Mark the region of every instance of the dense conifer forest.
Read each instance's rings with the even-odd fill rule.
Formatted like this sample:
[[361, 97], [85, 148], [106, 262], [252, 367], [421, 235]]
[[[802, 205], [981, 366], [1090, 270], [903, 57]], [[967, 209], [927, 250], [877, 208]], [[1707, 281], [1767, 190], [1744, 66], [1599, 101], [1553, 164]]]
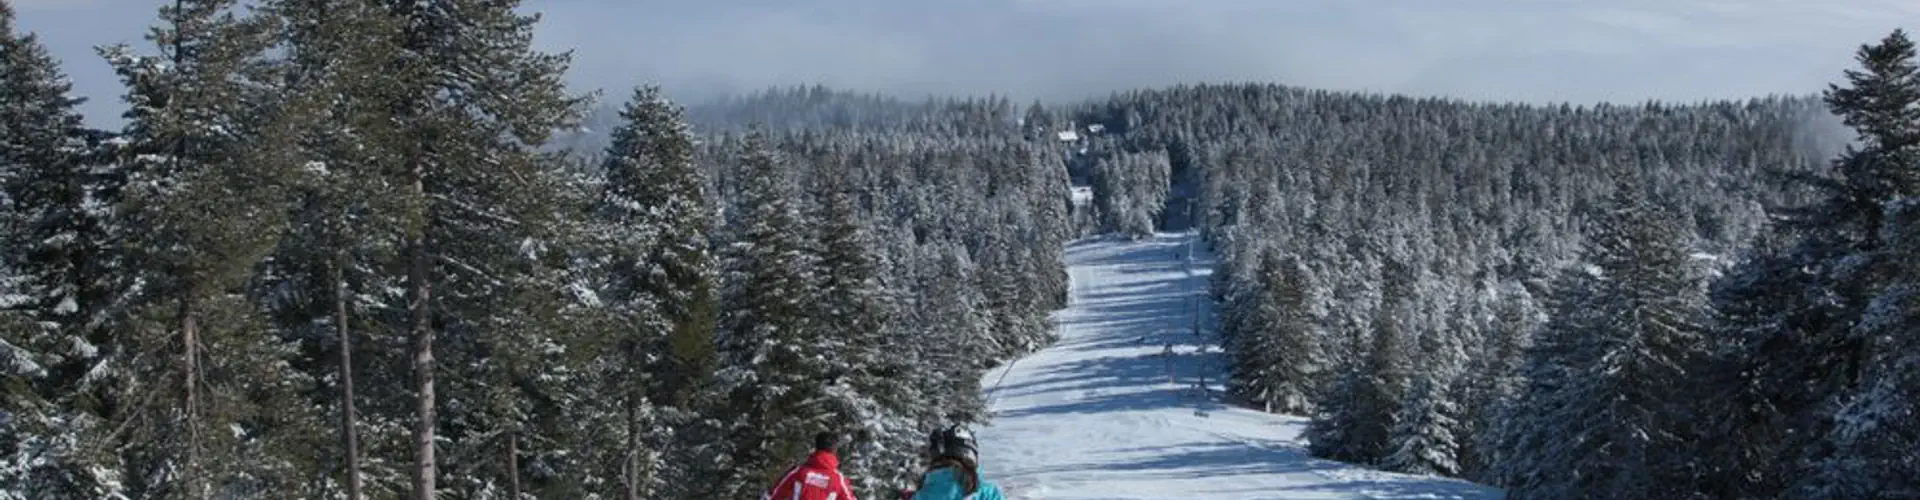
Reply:
[[146, 48], [102, 48], [125, 85], [124, 128], [87, 129], [63, 71], [0, 0], [0, 450], [0, 498], [753, 498], [826, 428], [848, 433], [845, 469], [863, 495], [877, 498], [915, 477], [925, 432], [944, 423], [988, 423], [979, 375], [993, 366], [1047, 345], [1070, 285], [1060, 255], [1078, 237], [1197, 230], [1222, 258], [1212, 291], [1240, 405], [1313, 417], [1312, 453], [1395, 471], [1456, 476], [1505, 487], [1517, 497], [1847, 498], [1920, 495], [1916, 282], [1920, 284], [1920, 79], [1911, 42], [1899, 31], [1861, 49], [1859, 66], [1819, 97], [1774, 96], [1736, 102], [1531, 106], [1311, 90], [1270, 84], [1208, 84], [1125, 92], [1083, 102], [1018, 105], [1002, 96], [911, 101], [802, 85], [684, 107], [651, 85], [596, 96], [567, 90], [568, 56], [534, 49], [534, 19], [509, 1], [181, 0], [160, 10]]
[[5, 417], [0, 419], [0, 495], [9, 498], [426, 498], [742, 498], [754, 496], [823, 428], [849, 433], [849, 471], [864, 492], [896, 487], [916, 472], [925, 429], [983, 419], [978, 374], [990, 365], [1048, 342], [1047, 312], [1063, 305], [1066, 283], [1058, 255], [1073, 233], [1064, 199], [1068, 179], [1047, 150], [991, 123], [993, 103], [957, 102], [934, 108], [896, 107], [914, 118], [813, 133], [767, 118], [696, 133], [685, 110], [649, 86], [621, 96], [591, 152], [549, 147], [578, 127], [591, 102], [560, 85], [568, 59], [530, 48], [531, 19], [502, 2], [453, 2], [449, 9], [423, 9], [410, 2], [267, 1], [247, 12], [235, 1], [212, 0], [163, 9], [152, 38], [158, 54], [118, 46], [102, 51], [125, 78], [130, 109], [124, 130], [84, 130], [59, 65], [4, 13], [4, 198], [4, 316]]
[[[1535, 107], [1304, 90], [1271, 85], [1203, 85], [1117, 94], [1107, 101], [1063, 108], [1077, 122], [1101, 124], [1089, 155], [1094, 182], [1103, 231], [1141, 233], [1141, 220], [1157, 220], [1162, 230], [1190, 219], [1223, 256], [1213, 293], [1225, 309], [1218, 327], [1232, 358], [1232, 392], [1246, 406], [1313, 417], [1311, 451], [1320, 456], [1402, 472], [1456, 476], [1505, 487], [1518, 498], [1853, 498], [1920, 494], [1915, 465], [1915, 317], [1910, 243], [1920, 176], [1920, 81], [1912, 42], [1899, 31], [1859, 49], [1858, 63], [1818, 98], [1768, 97], [1739, 102]], [[1855, 137], [1833, 136], [1835, 115]]]

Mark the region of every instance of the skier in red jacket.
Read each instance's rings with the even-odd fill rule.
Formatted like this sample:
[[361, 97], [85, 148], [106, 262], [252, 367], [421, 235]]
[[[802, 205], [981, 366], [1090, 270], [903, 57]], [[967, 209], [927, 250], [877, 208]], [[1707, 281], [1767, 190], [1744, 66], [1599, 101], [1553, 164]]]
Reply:
[[845, 479], [838, 471], [839, 460], [835, 453], [840, 438], [832, 432], [822, 432], [815, 435], [815, 450], [804, 463], [791, 469], [763, 496], [763, 500], [857, 500]]

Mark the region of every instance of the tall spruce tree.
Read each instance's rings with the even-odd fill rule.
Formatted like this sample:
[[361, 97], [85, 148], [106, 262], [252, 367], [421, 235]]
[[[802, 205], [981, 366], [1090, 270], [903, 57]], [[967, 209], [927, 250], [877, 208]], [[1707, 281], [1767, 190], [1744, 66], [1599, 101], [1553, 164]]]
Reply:
[[741, 197], [722, 257], [725, 270], [719, 341], [720, 366], [717, 381], [726, 401], [714, 416], [726, 419], [726, 459], [718, 496], [739, 499], [757, 494], [762, 483], [803, 454], [809, 436], [835, 421], [825, 403], [824, 389], [835, 366], [831, 353], [845, 351], [845, 338], [824, 333], [814, 321], [815, 313], [810, 309], [817, 266], [795, 198], [797, 193], [789, 173], [762, 134], [755, 131], [739, 142], [736, 158], [742, 174]]
[[[1900, 249], [1887, 246], [1888, 237], [1898, 237], [1900, 224], [1888, 224], [1888, 214], [1900, 211], [1900, 201], [1920, 193], [1920, 99], [1920, 67], [1916, 67], [1914, 43], [1898, 29], [1876, 44], [1861, 46], [1856, 58], [1861, 69], [1846, 71], [1847, 86], [1833, 85], [1825, 94], [1827, 106], [1858, 134], [1855, 141], [1834, 162], [1829, 176], [1808, 178], [1825, 198], [1790, 213], [1772, 247], [1733, 270], [1716, 291], [1714, 306], [1721, 320], [1718, 387], [1731, 387], [1702, 402], [1700, 411], [1722, 407], [1749, 408], [1737, 418], [1715, 420], [1707, 445], [1700, 453], [1712, 467], [1704, 486], [1710, 494], [1730, 496], [1772, 496], [1785, 494], [1801, 482], [1799, 494], [1822, 492], [1845, 497], [1851, 490], [1827, 468], [1854, 460], [1835, 447], [1858, 438], [1856, 421], [1842, 421], [1837, 408], [1866, 409], [1848, 400], [1869, 391], [1878, 369], [1896, 366], [1877, 364], [1881, 334], [1863, 326], [1868, 315], [1879, 304], [1899, 304]], [[1807, 469], [1809, 464], [1826, 464], [1818, 475]]]
[[100, 430], [97, 414], [76, 403], [96, 388], [84, 375], [102, 361], [104, 330], [89, 323], [111, 298], [106, 214], [96, 208], [108, 179], [87, 155], [89, 146], [69, 81], [35, 35], [17, 31], [11, 4], [0, 0], [0, 399], [0, 412], [12, 416], [0, 424], [0, 497], [19, 494], [22, 498], [95, 497], [106, 495], [99, 453], [89, 453], [86, 444]]
[[[442, 475], [438, 467], [442, 428], [436, 342], [444, 331], [459, 331], [463, 337], [487, 332], [502, 333], [514, 323], [494, 314], [541, 315], [537, 312], [489, 310], [488, 298], [523, 285], [524, 243], [552, 242], [536, 236], [552, 212], [553, 186], [542, 170], [547, 166], [536, 150], [551, 134], [576, 118], [578, 99], [568, 96], [561, 78], [570, 56], [540, 53], [533, 48], [532, 29], [538, 17], [518, 12], [519, 1], [461, 0], [427, 3], [407, 0], [387, 0], [383, 5], [406, 28], [398, 44], [397, 60], [380, 77], [393, 91], [392, 123], [406, 134], [393, 139], [403, 209], [398, 226], [404, 229], [405, 330], [410, 337], [413, 411], [413, 499], [434, 499]], [[486, 394], [445, 394], [450, 407], [473, 409], [480, 428], [461, 424], [472, 436], [446, 436], [447, 442], [471, 438], [467, 453], [513, 447], [523, 416], [486, 403]], [[513, 487], [518, 477], [517, 453], [506, 452], [496, 468], [470, 480]], [[450, 363], [450, 367], [477, 368], [511, 378], [521, 375], [498, 364]], [[534, 347], [495, 344], [497, 337], [457, 347], [513, 349]]]
[[1311, 310], [1313, 286], [1306, 269], [1294, 258], [1269, 250], [1261, 256], [1257, 277], [1259, 289], [1250, 299], [1256, 301], [1248, 318], [1233, 335], [1233, 370], [1230, 391], [1270, 412], [1311, 415], [1313, 409], [1312, 400], [1322, 381], [1320, 377], [1326, 366], [1319, 325]]
[[594, 211], [601, 225], [597, 252], [607, 261], [596, 274], [600, 298], [622, 318], [611, 350], [606, 351], [598, 369], [612, 407], [602, 413], [620, 416], [620, 423], [608, 432], [622, 446], [606, 447], [616, 458], [600, 461], [598, 466], [615, 465], [623, 498], [653, 498], [668, 481], [665, 448], [675, 442], [668, 430], [682, 425], [694, 392], [711, 369], [715, 299], [712, 284], [712, 261], [707, 252], [707, 215], [703, 175], [693, 163], [691, 138], [679, 107], [666, 100], [656, 87], [637, 88], [620, 116], [627, 121], [615, 130], [603, 164], [605, 183]]
[[1835, 169], [1841, 179], [1823, 215], [1834, 218], [1825, 222], [1842, 223], [1845, 231], [1857, 237], [1862, 251], [1878, 250], [1887, 203], [1920, 193], [1920, 137], [1920, 62], [1916, 61], [1916, 46], [1903, 30], [1896, 30], [1876, 44], [1861, 47], [1856, 58], [1862, 68], [1845, 72], [1849, 86], [1831, 85], [1824, 97], [1830, 108], [1858, 133], [1857, 145], [1849, 146], [1839, 159]]
[[275, 20], [264, 14], [244, 13], [236, 1], [180, 1], [161, 9], [161, 22], [149, 38], [162, 50], [159, 57], [136, 56], [125, 45], [102, 49], [129, 86], [125, 160], [131, 176], [118, 214], [123, 218], [140, 295], [114, 355], [126, 369], [115, 419], [131, 430], [119, 450], [132, 495], [160, 498], [204, 498], [218, 494], [283, 495], [297, 487], [301, 471], [312, 468], [299, 453], [307, 446], [293, 429], [310, 429], [312, 414], [290, 394], [309, 382], [286, 363], [291, 350], [270, 334], [256, 303], [237, 291], [250, 272], [273, 247], [285, 223], [290, 117], [273, 99], [264, 57]]
[[878, 247], [861, 217], [852, 181], [853, 173], [845, 161], [834, 157], [816, 164], [812, 187], [815, 211], [811, 214], [818, 264], [815, 321], [822, 334], [845, 338], [844, 350], [834, 353], [836, 372], [828, 390], [835, 416], [830, 428], [855, 436], [855, 442], [843, 454], [848, 475], [860, 490], [876, 495], [903, 482], [916, 472], [921, 434], [912, 413], [920, 395], [917, 387], [901, 383], [915, 368], [910, 357], [889, 341], [888, 334], [897, 321], [897, 305], [891, 289], [885, 282], [876, 251]]
[[1862, 68], [1846, 72], [1849, 87], [1831, 86], [1825, 101], [1858, 134], [1856, 147], [1850, 147], [1836, 162], [1840, 182], [1813, 223], [1844, 224], [1846, 241], [1854, 243], [1832, 257], [1840, 259], [1832, 278], [1845, 301], [1846, 330], [1829, 334], [1849, 350], [1825, 355], [1839, 360], [1828, 380], [1842, 392], [1829, 395], [1831, 406], [1813, 410], [1832, 413], [1816, 442], [1796, 454], [1812, 468], [1795, 487], [1794, 494], [1814, 498], [1920, 495], [1920, 483], [1912, 479], [1920, 469], [1910, 451], [1920, 440], [1920, 427], [1914, 423], [1915, 382], [1920, 362], [1912, 343], [1920, 308], [1915, 291], [1920, 279], [1913, 260], [1920, 190], [1920, 65], [1912, 39], [1898, 29], [1876, 44], [1861, 47], [1857, 59]]
[[281, 19], [278, 93], [300, 120], [293, 139], [298, 170], [291, 186], [290, 226], [273, 255], [252, 280], [282, 333], [312, 355], [297, 366], [320, 382], [308, 398], [330, 414], [333, 444], [324, 448], [329, 480], [317, 483], [309, 495], [343, 495], [350, 500], [396, 494], [406, 486], [391, 479], [404, 476], [387, 446], [370, 446], [395, 440], [394, 429], [404, 429], [404, 414], [388, 410], [393, 388], [401, 386], [390, 368], [400, 361], [391, 322], [382, 322], [384, 291], [402, 285], [386, 267], [399, 255], [404, 235], [395, 217], [406, 212], [395, 171], [396, 139], [405, 136], [390, 119], [396, 93], [382, 75], [395, 60], [402, 27], [377, 0], [274, 0], [261, 6]]
[[1678, 216], [1640, 197], [1630, 183], [1622, 186], [1601, 215], [1584, 260], [1590, 268], [1574, 270], [1556, 294], [1556, 315], [1529, 356], [1527, 389], [1505, 430], [1515, 436], [1503, 445], [1502, 479], [1516, 495], [1531, 496], [1667, 497], [1688, 492], [1697, 464], [1667, 451], [1684, 447], [1697, 437], [1692, 418], [1678, 411], [1693, 368], [1706, 358], [1706, 345], [1700, 320], [1705, 302]]
[[1050, 335], [1038, 309], [1041, 304], [1035, 288], [1027, 284], [1033, 275], [1033, 267], [1025, 258], [1024, 252], [1017, 252], [1011, 237], [1002, 236], [989, 239], [975, 254], [979, 256], [978, 286], [985, 301], [983, 305], [991, 319], [989, 330], [992, 347], [990, 358], [981, 362], [1013, 356], [1042, 347]]
[[1791, 491], [1792, 496], [1832, 499], [1874, 497], [1906, 497], [1920, 495], [1920, 463], [1916, 463], [1914, 450], [1920, 449], [1920, 424], [1914, 417], [1920, 405], [1920, 348], [1916, 348], [1916, 331], [1920, 331], [1920, 245], [1920, 198], [1909, 195], [1889, 205], [1881, 240], [1885, 245], [1895, 268], [1890, 285], [1867, 307], [1856, 327], [1874, 342], [1865, 375], [1853, 393], [1844, 395], [1835, 415], [1835, 426], [1821, 438], [1825, 453], [1813, 456], [1810, 473]]
[[1462, 449], [1460, 464], [1462, 476], [1485, 484], [1497, 481], [1492, 475], [1501, 419], [1517, 395], [1522, 380], [1519, 375], [1525, 350], [1540, 319], [1533, 297], [1523, 286], [1501, 286], [1488, 340], [1477, 355], [1469, 360], [1463, 392], [1461, 425], [1466, 430], [1464, 436], [1459, 436]]
[[1367, 343], [1358, 355], [1350, 355], [1334, 382], [1323, 394], [1319, 409], [1309, 427], [1310, 450], [1315, 456], [1356, 463], [1371, 464], [1379, 463], [1391, 454], [1392, 435], [1405, 391], [1410, 356], [1406, 353], [1417, 276], [1410, 265], [1390, 260], [1384, 268], [1382, 298], [1370, 334], [1362, 337]]
[[917, 273], [920, 280], [919, 307], [912, 308], [917, 320], [911, 322], [910, 329], [895, 332], [894, 344], [901, 349], [917, 351], [911, 356], [918, 368], [910, 385], [928, 391], [927, 400], [938, 402], [923, 409], [919, 419], [923, 429], [949, 423], [967, 423], [985, 420], [985, 405], [977, 370], [993, 358], [990, 321], [982, 309], [983, 296], [974, 283], [974, 268], [962, 246], [948, 242], [925, 247], [918, 260], [922, 268]]
[[[1461, 409], [1445, 376], [1445, 371], [1437, 367], [1429, 367], [1411, 374], [1408, 388], [1395, 419], [1395, 425], [1389, 438], [1391, 453], [1384, 458], [1381, 464], [1387, 470], [1418, 474], [1455, 476], [1460, 473], [1461, 427]], [[1436, 332], [1426, 332], [1425, 336], [1434, 336]]]

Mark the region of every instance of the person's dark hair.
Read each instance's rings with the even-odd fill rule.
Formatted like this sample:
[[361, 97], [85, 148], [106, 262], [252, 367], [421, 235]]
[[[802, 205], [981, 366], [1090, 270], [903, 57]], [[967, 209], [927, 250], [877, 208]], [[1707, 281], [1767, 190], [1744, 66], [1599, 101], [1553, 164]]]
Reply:
[[829, 431], [824, 431], [817, 433], [814, 437], [814, 446], [817, 451], [836, 451], [840, 444], [840, 438], [837, 433]]

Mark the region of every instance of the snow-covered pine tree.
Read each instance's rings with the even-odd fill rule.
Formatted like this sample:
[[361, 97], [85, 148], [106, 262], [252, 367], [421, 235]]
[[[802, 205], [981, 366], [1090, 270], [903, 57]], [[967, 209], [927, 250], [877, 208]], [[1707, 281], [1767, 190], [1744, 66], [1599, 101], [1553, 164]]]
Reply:
[[[1850, 148], [1838, 162], [1845, 188], [1832, 193], [1833, 216], [1863, 218], [1856, 230], [1861, 243], [1840, 257], [1856, 267], [1851, 280], [1839, 282], [1862, 298], [1848, 314], [1850, 327], [1841, 337], [1858, 350], [1842, 354], [1854, 356], [1838, 375], [1848, 383], [1818, 444], [1798, 454], [1812, 466], [1792, 493], [1810, 498], [1894, 497], [1920, 495], [1920, 465], [1912, 451], [1920, 444], [1920, 424], [1916, 424], [1916, 402], [1920, 402], [1920, 352], [1913, 332], [1920, 328], [1920, 253], [1913, 244], [1920, 241], [1920, 165], [1920, 64], [1913, 41], [1898, 29], [1875, 45], [1862, 47], [1858, 59], [1863, 69], [1846, 72], [1851, 87], [1834, 86], [1827, 94], [1827, 102], [1858, 134], [1859, 149]], [[1835, 213], [1845, 208], [1862, 212]]]
[[1605, 496], [1647, 498], [1679, 495], [1689, 491], [1695, 463], [1666, 451], [1687, 446], [1695, 436], [1694, 417], [1679, 412], [1692, 368], [1705, 359], [1706, 352], [1701, 323], [1704, 299], [1679, 217], [1640, 196], [1636, 184], [1622, 184], [1597, 220], [1598, 224], [1583, 255], [1586, 268], [1571, 270], [1556, 291], [1555, 315], [1529, 356], [1527, 387], [1504, 430], [1509, 434], [1499, 455], [1502, 482], [1517, 495], [1529, 497]]
[[1461, 361], [1458, 344], [1446, 338], [1459, 332], [1423, 329], [1416, 340], [1420, 365], [1408, 374], [1408, 386], [1395, 416], [1388, 443], [1390, 452], [1380, 464], [1387, 470], [1419, 474], [1457, 476], [1460, 472], [1459, 454], [1463, 440], [1462, 411], [1457, 400], [1452, 377]]
[[663, 228], [654, 241], [652, 259], [655, 269], [645, 289], [652, 293], [671, 326], [664, 348], [671, 356], [666, 363], [651, 368], [659, 401], [684, 414], [694, 391], [709, 378], [715, 367], [714, 347], [718, 305], [716, 260], [710, 251], [709, 229], [713, 224], [713, 204], [706, 193], [707, 177], [694, 163], [692, 138], [686, 124], [683, 110], [665, 100], [657, 88], [648, 87], [635, 100], [646, 103], [638, 108], [635, 123], [645, 123], [646, 154], [658, 164], [643, 181], [651, 191], [636, 197], [643, 205], [651, 205]]
[[106, 179], [89, 160], [80, 116], [74, 109], [82, 100], [70, 94], [71, 84], [34, 34], [16, 31], [11, 3], [0, 0], [0, 400], [0, 412], [12, 416], [0, 424], [0, 497], [41, 498], [98, 497], [107, 495], [105, 479], [94, 472], [108, 469], [100, 456], [83, 445], [101, 431], [99, 416], [74, 402], [99, 386], [86, 382], [85, 374], [100, 362], [104, 329], [88, 323], [111, 297], [107, 270], [114, 260], [108, 253], [104, 212], [93, 208]]
[[842, 338], [845, 346], [829, 360], [840, 370], [836, 383], [828, 388], [828, 397], [836, 412], [831, 428], [856, 437], [855, 445], [842, 452], [843, 469], [858, 488], [877, 496], [918, 472], [920, 439], [924, 437], [913, 418], [914, 405], [923, 404], [917, 387], [902, 383], [904, 377], [916, 369], [911, 360], [890, 344], [887, 335], [896, 321], [896, 300], [884, 280], [875, 254], [877, 247], [860, 217], [851, 182], [852, 173], [842, 158], [825, 158], [814, 166], [812, 189], [815, 210], [810, 215], [818, 269], [813, 320], [821, 335]]
[[1734, 269], [1715, 292], [1715, 311], [1722, 319], [1717, 336], [1723, 344], [1715, 397], [1701, 402], [1697, 413], [1728, 407], [1752, 409], [1740, 418], [1716, 419], [1701, 454], [1712, 467], [1704, 486], [1712, 495], [1745, 497], [1784, 495], [1799, 484], [1805, 496], [1821, 490], [1844, 496], [1850, 489], [1829, 481], [1835, 474], [1807, 470], [1807, 463], [1841, 464], [1851, 460], [1823, 439], [1842, 439], [1836, 412], [1854, 395], [1870, 392], [1866, 380], [1892, 374], [1873, 374], [1877, 340], [1871, 329], [1857, 327], [1884, 293], [1900, 294], [1897, 249], [1888, 248], [1886, 216], [1898, 201], [1920, 193], [1920, 70], [1916, 67], [1915, 46], [1903, 31], [1896, 30], [1878, 43], [1861, 47], [1856, 58], [1861, 69], [1846, 71], [1847, 86], [1833, 85], [1824, 96], [1829, 108], [1858, 133], [1856, 139], [1832, 165], [1831, 176], [1808, 178], [1825, 198], [1791, 213], [1780, 233], [1769, 239], [1780, 242]]
[[1323, 383], [1321, 376], [1327, 365], [1322, 344], [1322, 333], [1312, 312], [1314, 284], [1307, 271], [1295, 257], [1282, 255], [1271, 248], [1261, 256], [1255, 282], [1263, 284], [1250, 300], [1248, 317], [1234, 336], [1231, 392], [1269, 412], [1311, 415], [1314, 410], [1311, 399]]
[[1861, 237], [1860, 245], [1864, 251], [1878, 251], [1887, 203], [1920, 194], [1920, 61], [1916, 61], [1916, 46], [1903, 30], [1896, 30], [1876, 44], [1861, 47], [1856, 58], [1862, 68], [1845, 72], [1849, 86], [1831, 85], [1824, 98], [1831, 110], [1842, 117], [1844, 123], [1856, 131], [1858, 146], [1850, 146], [1839, 158], [1835, 169], [1840, 175], [1840, 185], [1825, 214], [1847, 224], [1847, 231]]
[[1095, 205], [1104, 218], [1103, 224], [1108, 230], [1123, 233], [1137, 238], [1149, 235], [1158, 227], [1168, 194], [1170, 178], [1170, 164], [1166, 151], [1157, 151], [1150, 153], [1116, 153], [1097, 160], [1093, 168]]
[[[1026, 185], [1028, 204], [1024, 212], [1028, 223], [1018, 225], [1027, 229], [1029, 236], [1024, 241], [1027, 251], [1026, 260], [1034, 266], [1033, 274], [1026, 277], [1042, 302], [1038, 306], [1040, 313], [1066, 307], [1069, 294], [1069, 282], [1064, 259], [1060, 258], [1068, 241], [1080, 236], [1072, 220], [1071, 205], [1071, 177], [1063, 164], [1040, 148], [1030, 148], [1020, 160], [1025, 169], [1015, 174], [1031, 181]], [[1053, 335], [1053, 328], [1045, 328], [1046, 335]]]
[[809, 229], [803, 225], [792, 180], [762, 134], [754, 131], [739, 143], [736, 157], [741, 166], [741, 195], [722, 257], [725, 274], [719, 321], [719, 371], [715, 377], [725, 400], [712, 416], [727, 419], [724, 467], [714, 475], [719, 497], [744, 498], [757, 494], [762, 483], [803, 455], [813, 434], [836, 421], [823, 396], [835, 370], [834, 353], [847, 349], [842, 339], [823, 333], [813, 321], [812, 300], [817, 264], [809, 249]]
[[315, 429], [313, 436], [332, 435], [332, 443], [319, 448], [330, 477], [314, 483], [306, 496], [343, 495], [349, 500], [396, 495], [405, 489], [402, 451], [376, 444], [397, 442], [408, 415], [390, 404], [404, 386], [404, 344], [381, 316], [386, 313], [382, 294], [403, 285], [387, 265], [400, 256], [405, 236], [396, 218], [405, 212], [402, 181], [391, 167], [398, 148], [388, 139], [405, 136], [392, 121], [393, 90], [381, 75], [396, 59], [401, 27], [378, 0], [274, 0], [260, 6], [281, 19], [278, 94], [300, 118], [294, 141], [299, 166], [291, 188], [290, 225], [276, 250], [250, 281], [280, 330], [315, 355], [295, 364], [321, 384], [308, 399], [329, 413], [331, 432]]
[[[1462, 401], [1466, 386], [1462, 372], [1470, 357], [1465, 350], [1466, 345], [1477, 342], [1476, 326], [1469, 324], [1479, 315], [1459, 310], [1477, 307], [1476, 294], [1462, 297], [1471, 302], [1455, 305], [1446, 317], [1444, 328], [1429, 321], [1416, 336], [1412, 357], [1417, 368], [1409, 371], [1407, 390], [1403, 397], [1390, 438], [1391, 453], [1382, 463], [1383, 468], [1403, 472], [1457, 477], [1461, 474], [1462, 453], [1471, 442]], [[1457, 295], [1428, 290], [1423, 295], [1431, 301], [1443, 301]]]
[[216, 495], [277, 496], [292, 494], [311, 469], [304, 434], [315, 429], [317, 415], [298, 401], [296, 393], [311, 381], [288, 364], [293, 349], [270, 333], [256, 303], [238, 291], [255, 266], [273, 249], [285, 225], [294, 120], [273, 97], [265, 58], [275, 20], [264, 13], [248, 13], [231, 0], [182, 0], [161, 9], [161, 22], [149, 37], [162, 51], [155, 57], [136, 56], [125, 44], [102, 50], [129, 86], [124, 158], [131, 175], [119, 207], [139, 295], [111, 355], [122, 368], [114, 420], [130, 430], [117, 441], [130, 495], [157, 498], [204, 498]]
[[[399, 227], [404, 228], [405, 295], [394, 306], [407, 311], [404, 329], [411, 339], [410, 362], [413, 407], [413, 499], [432, 500], [442, 477], [437, 450], [444, 441], [495, 467], [464, 479], [472, 489], [491, 483], [513, 490], [521, 473], [513, 448], [525, 415], [499, 411], [487, 412], [490, 395], [436, 391], [437, 357], [448, 358], [448, 369], [498, 370], [483, 349], [544, 349], [547, 342], [524, 345], [500, 344], [510, 340], [496, 335], [540, 321], [546, 312], [493, 310], [490, 301], [544, 279], [531, 262], [553, 252], [545, 221], [554, 215], [557, 186], [536, 148], [577, 117], [579, 99], [569, 96], [561, 79], [570, 57], [536, 51], [531, 35], [538, 16], [522, 13], [516, 0], [454, 0], [428, 3], [405, 0], [389, 0], [382, 3], [406, 28], [397, 46], [399, 62], [377, 76], [389, 91], [391, 120], [404, 134], [391, 138], [402, 195]], [[452, 334], [453, 347], [467, 351], [438, 352], [434, 343], [444, 332]], [[463, 412], [447, 415], [458, 427], [440, 419], [440, 402]], [[462, 430], [462, 435], [438, 436], [443, 427]], [[482, 373], [458, 380], [479, 384]], [[558, 305], [543, 298], [535, 303]]]
[[15, 299], [0, 304], [0, 310], [24, 314], [31, 321], [70, 325], [81, 312], [84, 259], [86, 254], [97, 253], [98, 238], [87, 231], [89, 224], [97, 224], [97, 215], [86, 212], [91, 176], [84, 162], [81, 117], [74, 109], [84, 100], [70, 95], [71, 84], [34, 34], [16, 32], [11, 5], [0, 1], [0, 218], [6, 230], [1, 264], [18, 276], [4, 284]]
[[[1041, 300], [1035, 287], [1031, 286], [1033, 279], [1032, 264], [1026, 259], [1027, 253], [1019, 250], [1009, 236], [996, 235], [988, 239], [977, 253], [979, 268], [979, 289], [984, 300], [985, 313], [992, 318], [988, 327], [995, 349], [981, 362], [1011, 357], [1040, 348], [1049, 340], [1049, 325], [1044, 322], [1044, 315], [1038, 310]], [[1006, 199], [996, 198], [1003, 204]]]
[[916, 364], [911, 385], [922, 388], [930, 404], [922, 410], [922, 430], [944, 424], [977, 422], [985, 419], [985, 402], [978, 370], [991, 359], [995, 344], [987, 328], [991, 323], [987, 311], [981, 311], [985, 301], [975, 283], [976, 266], [969, 261], [964, 248], [949, 242], [923, 246], [917, 262], [922, 268], [916, 273], [921, 281], [918, 294], [919, 306], [909, 309], [918, 320], [909, 321], [909, 328], [893, 332], [897, 336], [894, 345], [918, 351], [912, 358]]
[[692, 162], [692, 142], [680, 107], [666, 100], [657, 87], [638, 87], [619, 115], [625, 121], [614, 130], [602, 164], [605, 180], [594, 208], [593, 252], [597, 263], [588, 278], [602, 307], [618, 318], [594, 367], [600, 400], [610, 406], [590, 411], [617, 417], [618, 422], [596, 438], [620, 445], [589, 448], [607, 456], [590, 460], [594, 467], [606, 468], [605, 478], [618, 478], [618, 496], [630, 499], [661, 496], [660, 488], [668, 483], [667, 449], [674, 441], [670, 430], [681, 425], [693, 392], [711, 369], [715, 297], [711, 283], [713, 262], [707, 252], [707, 206], [702, 175]]
[[1584, 329], [1597, 322], [1598, 311], [1587, 306], [1597, 301], [1595, 277], [1585, 269], [1566, 269], [1556, 278], [1547, 301], [1551, 308], [1550, 317], [1526, 352], [1527, 358], [1521, 369], [1522, 385], [1513, 402], [1505, 406], [1496, 429], [1500, 434], [1488, 448], [1495, 484], [1516, 489], [1531, 485], [1541, 485], [1558, 477], [1559, 471], [1569, 469], [1570, 456], [1564, 450], [1574, 423], [1548, 418], [1548, 412], [1563, 412], [1580, 398], [1569, 390], [1578, 375], [1568, 361], [1579, 352], [1582, 336], [1592, 333]]
[[1534, 299], [1524, 286], [1511, 282], [1500, 286], [1488, 338], [1477, 354], [1469, 359], [1461, 390], [1462, 414], [1461, 423], [1466, 432], [1461, 437], [1461, 476], [1481, 482], [1492, 483], [1496, 480], [1492, 475], [1493, 454], [1497, 450], [1500, 420], [1517, 395], [1522, 381], [1519, 375], [1525, 352], [1532, 334], [1542, 320]]
[[1413, 294], [1417, 279], [1410, 265], [1390, 259], [1382, 269], [1382, 299], [1369, 334], [1363, 336], [1367, 344], [1360, 354], [1346, 358], [1349, 364], [1338, 372], [1334, 383], [1324, 392], [1308, 431], [1311, 453], [1319, 457], [1361, 464], [1377, 464], [1393, 452], [1391, 437], [1405, 392], [1409, 367], [1406, 329], [1412, 318]]
[[1055, 137], [1053, 133], [1055, 126], [1053, 116], [1041, 102], [1036, 100], [1029, 105], [1022, 119], [1023, 131], [1026, 139], [1045, 143], [1054, 141]]
[[1869, 304], [1855, 328], [1872, 341], [1872, 354], [1859, 387], [1845, 397], [1834, 417], [1835, 425], [1822, 439], [1827, 450], [1812, 461], [1810, 474], [1798, 483], [1792, 496], [1825, 499], [1920, 496], [1920, 463], [1915, 460], [1915, 450], [1920, 449], [1920, 419], [1916, 419], [1916, 409], [1920, 409], [1920, 342], [1915, 333], [1920, 331], [1920, 197], [1905, 193], [1902, 199], [1888, 205], [1880, 238], [1895, 269], [1884, 291]]
[[532, 209], [552, 203], [543, 197], [557, 191], [549, 171], [529, 171], [522, 197], [508, 203], [525, 204], [513, 218], [521, 224], [501, 223], [486, 228], [496, 235], [506, 235], [499, 241], [480, 242], [477, 235], [466, 235], [468, 245], [449, 245], [447, 253], [488, 271], [475, 281], [451, 280], [439, 288], [444, 305], [446, 341], [440, 351], [448, 361], [446, 391], [445, 473], [444, 492], [463, 498], [587, 497], [589, 485], [611, 481], [577, 459], [580, 447], [600, 444], [604, 436], [579, 434], [586, 401], [600, 397], [583, 375], [585, 363], [571, 350], [602, 335], [604, 331], [579, 328], [575, 317], [564, 314], [568, 300], [561, 260], [573, 226], [549, 216], [560, 211]]

